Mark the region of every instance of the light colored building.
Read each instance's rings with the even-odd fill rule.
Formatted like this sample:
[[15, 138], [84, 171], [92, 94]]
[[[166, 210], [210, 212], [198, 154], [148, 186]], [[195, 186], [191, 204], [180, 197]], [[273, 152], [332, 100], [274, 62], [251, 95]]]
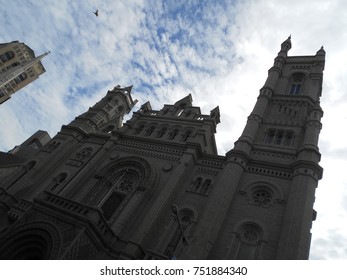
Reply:
[[193, 104], [191, 94], [172, 104], [166, 104], [159, 110], [153, 110], [148, 101], [123, 125], [123, 118], [135, 104], [131, 96], [131, 88], [116, 87], [86, 112], [76, 118], [51, 139], [41, 130], [8, 154], [0, 155], [0, 229], [0, 258], [7, 259], [268, 259], [308, 259], [311, 239], [311, 226], [316, 217], [314, 208], [315, 191], [323, 172], [319, 164], [320, 158], [318, 141], [323, 113], [320, 104], [325, 56], [323, 47], [311, 56], [287, 56], [292, 43], [289, 37], [282, 44], [245, 126], [244, 130], [232, 149], [224, 155], [218, 155], [215, 140], [216, 127], [221, 120], [218, 106], [205, 115]]
[[12, 41], [14, 42], [0, 44], [0, 104], [8, 100], [11, 96], [13, 94], [33, 81], [37, 79], [40, 75], [44, 73], [45, 69], [40, 60], [49, 53], [46, 53], [36, 58], [32, 49], [23, 43], [16, 41]]

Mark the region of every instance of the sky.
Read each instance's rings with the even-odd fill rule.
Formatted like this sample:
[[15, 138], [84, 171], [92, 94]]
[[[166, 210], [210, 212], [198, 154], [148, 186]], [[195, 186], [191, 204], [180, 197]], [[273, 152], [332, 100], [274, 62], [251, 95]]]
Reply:
[[[266, 0], [224, 1], [212, 0], [190, 1], [112, 0], [56, 1], [34, 0], [0, 0], [0, 43], [20, 41], [32, 48], [37, 56], [45, 52], [51, 51], [42, 61], [46, 71], [40, 78], [15, 94], [11, 99], [0, 106], [0, 151], [6, 152], [24, 141], [38, 130], [45, 130], [53, 137], [61, 128], [98, 101], [117, 85], [124, 87], [133, 85], [132, 98], [140, 100], [133, 110], [138, 111], [140, 104], [150, 101], [153, 109], [158, 110], [165, 104], [172, 104], [191, 93], [194, 106], [200, 106], [203, 114], [209, 114], [218, 104], [221, 112], [221, 122], [217, 128], [216, 140], [219, 154], [223, 155], [233, 147], [236, 140], [240, 136], [267, 76], [267, 72], [280, 49], [280, 44], [291, 35], [293, 45], [288, 56], [303, 55], [314, 55], [323, 45], [326, 52], [326, 59], [321, 106], [324, 112], [323, 125], [318, 144], [322, 155], [321, 165], [324, 169], [323, 177], [318, 185], [314, 207], [317, 212], [317, 220], [313, 223], [310, 259], [347, 260], [347, 146], [344, 125], [347, 119], [347, 1], [301, 0]], [[92, 13], [99, 9], [99, 18]]]

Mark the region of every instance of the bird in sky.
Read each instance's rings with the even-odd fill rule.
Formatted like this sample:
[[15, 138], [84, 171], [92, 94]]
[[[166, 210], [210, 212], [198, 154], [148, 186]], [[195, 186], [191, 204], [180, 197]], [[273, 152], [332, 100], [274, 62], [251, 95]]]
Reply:
[[93, 12], [98, 18], [99, 15], [99, 11], [97, 10], [94, 12]]

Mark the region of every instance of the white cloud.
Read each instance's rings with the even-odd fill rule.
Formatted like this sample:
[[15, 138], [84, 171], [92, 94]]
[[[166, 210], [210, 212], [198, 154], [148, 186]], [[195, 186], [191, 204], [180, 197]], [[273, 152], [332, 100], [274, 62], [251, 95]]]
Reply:
[[[0, 150], [5, 151], [20, 143], [39, 129], [47, 130], [53, 136], [59, 131], [62, 124], [66, 124], [96, 102], [118, 83], [123, 86], [134, 85], [133, 95], [141, 104], [150, 99], [153, 109], [160, 109], [163, 105], [173, 103], [191, 92], [196, 106], [200, 106], [203, 113], [208, 114], [215, 106], [220, 105], [222, 123], [218, 125], [216, 139], [220, 154], [227, 152], [240, 135], [270, 68], [283, 40], [292, 35], [292, 48], [288, 55], [313, 55], [323, 44], [327, 53], [326, 66], [321, 104], [324, 111], [323, 128], [320, 138], [324, 175], [318, 187], [315, 207], [318, 212], [318, 217], [313, 226], [312, 258], [347, 258], [347, 252], [339, 249], [335, 239], [339, 237], [328, 232], [337, 229], [341, 235], [347, 235], [347, 229], [342, 221], [347, 218], [344, 202], [346, 177], [344, 170], [347, 147], [344, 133], [339, 126], [345, 122], [347, 68], [345, 64], [347, 45], [346, 17], [347, 5], [344, 1], [307, 0], [265, 1], [242, 1], [233, 3], [217, 1], [192, 2], [188, 1], [91, 1], [59, 1], [48, 4], [44, 0], [30, 1], [13, 0], [4, 2], [0, 14], [0, 26], [6, 26], [6, 31], [1, 34], [1, 42], [16, 40], [27, 43], [38, 55], [50, 49], [51, 54], [42, 61], [47, 71], [36, 81], [18, 93], [9, 101], [0, 106], [0, 126], [4, 128], [0, 132]], [[328, 246], [332, 252], [324, 256], [322, 250]], [[101, 15], [97, 18], [92, 12], [98, 8]]]

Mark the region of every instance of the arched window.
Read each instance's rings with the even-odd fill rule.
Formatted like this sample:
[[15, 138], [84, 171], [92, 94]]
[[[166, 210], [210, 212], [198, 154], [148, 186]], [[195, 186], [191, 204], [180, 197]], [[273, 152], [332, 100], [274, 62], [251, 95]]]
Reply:
[[289, 94], [292, 95], [297, 95], [301, 93], [303, 89], [304, 79], [304, 74], [296, 74], [292, 76], [290, 85]]
[[112, 133], [112, 132], [115, 128], [115, 126], [113, 125], [110, 125], [106, 126], [103, 130], [103, 132], [110, 134]]
[[211, 190], [212, 186], [212, 181], [211, 179], [207, 179], [203, 180], [204, 179], [200, 177], [196, 177], [192, 182], [192, 183], [188, 191], [191, 192], [199, 194], [206, 195], [207, 196]]
[[16, 83], [17, 84], [21, 83], [23, 81], [27, 78], [27, 74], [25, 73], [21, 73], [21, 74], [14, 78], [14, 80]]
[[265, 143], [268, 144], [274, 144], [278, 145], [291, 146], [293, 143], [294, 139], [294, 135], [293, 131], [286, 131], [273, 129], [269, 129], [265, 134]]
[[62, 188], [59, 188], [66, 179], [67, 177], [67, 173], [63, 172], [64, 173], [61, 173], [54, 178], [52, 182], [50, 188], [49, 186], [50, 191], [54, 192], [58, 192], [62, 191], [60, 189]]
[[146, 128], [144, 135], [145, 136], [151, 136], [155, 129], [155, 125], [150, 125], [150, 126]]
[[10, 69], [15, 67], [21, 64], [19, 62], [15, 62], [10, 65], [6, 67], [8, 68], [6, 69]]
[[3, 63], [4, 63], [12, 59], [12, 57], [13, 59], [15, 55], [14, 54], [12, 51], [9, 51], [5, 53], [0, 55], [0, 58]]
[[235, 259], [240, 260], [252, 260], [259, 259], [263, 236], [263, 231], [259, 225], [252, 223], [246, 223], [241, 225], [237, 233], [237, 238], [236, 242], [237, 242], [236, 250]]
[[294, 140], [293, 132], [289, 131], [288, 131], [285, 136], [284, 144], [285, 146], [289, 146], [293, 144], [293, 138]]
[[266, 143], [269, 144], [273, 143], [273, 141], [275, 137], [275, 130], [273, 129], [269, 129], [271, 130], [268, 130], [266, 137]]
[[192, 223], [194, 218], [194, 214], [192, 210], [188, 209], [178, 209], [176, 205], [171, 206], [172, 213], [171, 220], [168, 229], [168, 237], [166, 245], [164, 251], [164, 255], [165, 255], [171, 258], [176, 258], [179, 254], [183, 247], [189, 245], [189, 236], [191, 229]]
[[284, 134], [284, 132], [282, 131], [278, 131], [276, 137], [276, 141], [274, 142], [278, 145], [281, 145], [283, 140]]
[[61, 143], [58, 141], [54, 140], [54, 141], [49, 142], [46, 146], [44, 150], [44, 151], [49, 152], [49, 153], [54, 151], [55, 150], [59, 147]]
[[168, 140], [174, 140], [177, 136], [179, 133], [179, 129], [177, 128], [172, 129], [170, 132], [169, 130], [168, 136]]
[[119, 170], [107, 177], [106, 185], [109, 191], [99, 204], [103, 212], [104, 217], [106, 220], [110, 220], [112, 216], [120, 211], [124, 206], [126, 202], [135, 191], [140, 183], [140, 175], [136, 170], [132, 169], [122, 169], [124, 170]]
[[212, 182], [211, 179], [206, 179], [203, 184], [202, 187], [201, 193], [205, 195], [208, 195], [211, 190], [212, 186]]
[[134, 131], [134, 135], [137, 135], [141, 133], [144, 128], [144, 124], [141, 124], [137, 125], [137, 126]]
[[195, 180], [192, 181], [192, 184], [190, 188], [189, 187], [189, 191], [196, 192], [200, 192], [200, 191], [202, 184], [202, 178], [200, 177], [196, 177]]
[[158, 129], [156, 133], [156, 137], [158, 138], [163, 137], [167, 130], [167, 127], [162, 127]]
[[188, 129], [189, 130], [184, 131], [184, 133], [182, 133], [181, 137], [181, 141], [184, 142], [186, 142], [191, 135], [192, 135], [192, 131]]

